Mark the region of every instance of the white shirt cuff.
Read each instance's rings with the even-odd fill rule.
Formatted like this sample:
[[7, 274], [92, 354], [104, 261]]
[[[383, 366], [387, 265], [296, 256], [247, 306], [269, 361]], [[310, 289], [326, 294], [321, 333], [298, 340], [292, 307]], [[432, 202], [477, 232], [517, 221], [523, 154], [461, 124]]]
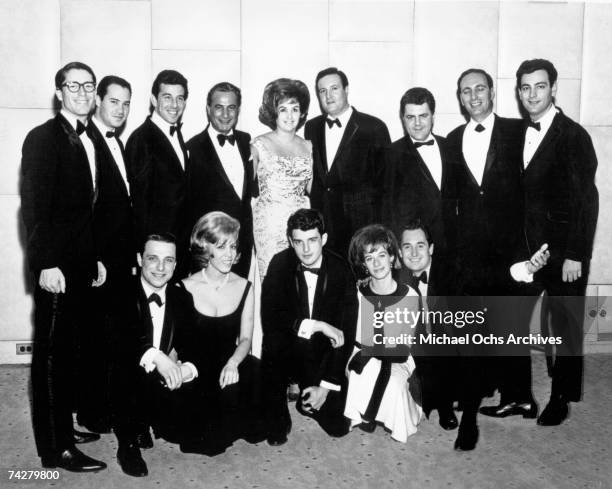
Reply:
[[145, 352], [141, 358], [140, 362], [140, 366], [142, 366], [145, 370], [148, 373], [152, 372], [155, 368], [153, 361], [155, 357], [159, 351], [159, 349], [152, 347]]
[[339, 385], [333, 384], [322, 380], [320, 383], [320, 387], [326, 388], [326, 389], [339, 392], [341, 389]]
[[310, 339], [313, 333], [314, 323], [315, 325], [315, 320], [309, 319], [303, 319], [300, 325], [300, 327], [298, 331], [298, 336], [305, 339]]
[[196, 367], [190, 362], [186, 362], [181, 364], [181, 366], [183, 366], [187, 368], [190, 372], [191, 376], [185, 379], [183, 379], [183, 383], [191, 382], [192, 381], [196, 378], [198, 377], [198, 372]]
[[529, 273], [527, 266], [528, 262], [524, 261], [526, 262], [521, 262], [513, 264], [510, 268], [510, 273], [513, 279], [518, 282], [524, 282], [529, 283], [533, 282], [533, 274]]

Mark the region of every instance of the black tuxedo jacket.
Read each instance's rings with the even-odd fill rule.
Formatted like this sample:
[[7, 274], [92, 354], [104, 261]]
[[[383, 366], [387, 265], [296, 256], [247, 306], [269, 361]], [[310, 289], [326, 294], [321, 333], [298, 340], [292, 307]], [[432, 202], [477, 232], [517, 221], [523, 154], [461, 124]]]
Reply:
[[[185, 206], [187, 189], [185, 172], [170, 142], [157, 125], [148, 117], [143, 124], [132, 133], [128, 140], [126, 148], [126, 162], [134, 212], [134, 228], [136, 244], [139, 248], [146, 235], [152, 233], [171, 232], [177, 237], [179, 257], [186, 249], [187, 238], [190, 230], [186, 230], [186, 219]], [[187, 166], [188, 157], [185, 149], [184, 158]]]
[[[598, 216], [598, 193], [595, 183], [597, 160], [590, 136], [582, 127], [560, 112], [555, 115], [551, 126], [524, 172], [523, 181], [525, 196], [525, 230], [530, 254], [535, 252], [543, 243], [548, 243], [551, 256], [548, 265], [538, 273], [551, 274], [561, 281], [561, 267], [565, 258], [583, 262], [583, 278], [588, 272], [587, 265], [591, 257], [593, 242]], [[523, 130], [523, 139], [527, 128], [526, 123]]]
[[446, 137], [451, 156], [449, 195], [456, 200], [454, 216], [450, 205], [446, 210], [445, 228], [450, 229], [453, 241], [450, 247], [454, 250], [457, 265], [456, 276], [456, 293], [472, 295], [504, 295], [515, 286], [508, 271], [517, 254], [517, 249], [524, 249], [523, 225], [523, 197], [521, 185], [522, 159], [521, 132], [521, 121], [495, 116], [495, 120], [481, 186], [476, 180], [465, 162], [462, 145], [465, 125], [456, 128]]
[[390, 144], [390, 137], [386, 125], [380, 119], [354, 110], [348, 122], [334, 160], [329, 172], [326, 154], [325, 123], [326, 116], [322, 115], [308, 121], [305, 126], [305, 138], [313, 143], [313, 180], [310, 196], [312, 208], [317, 209], [323, 213], [329, 238], [326, 246], [346, 257], [351, 237], [356, 230], [368, 224], [379, 222], [379, 200], [382, 187], [382, 173], [384, 162], [384, 152]]
[[240, 195], [236, 193], [225, 171], [209, 135], [207, 126], [204, 131], [190, 139], [187, 145], [190, 155], [189, 164], [187, 168], [187, 179], [189, 200], [188, 204], [189, 220], [188, 229], [191, 229], [200, 217], [211, 211], [223, 211], [238, 220], [241, 225], [239, 237], [239, 250], [241, 258], [238, 264], [234, 267], [234, 271], [245, 278], [248, 276], [253, 244], [251, 198], [251, 183], [253, 179], [253, 167], [250, 161], [250, 134], [235, 130], [236, 142], [244, 167], [244, 179], [242, 191]]
[[[309, 385], [318, 385], [323, 380], [338, 385], [345, 385], [345, 367], [355, 339], [357, 312], [357, 296], [355, 282], [351, 271], [344, 259], [332, 252], [324, 250], [322, 262], [314, 298], [312, 315], [309, 314], [307, 287], [303, 274], [299, 269], [299, 262], [292, 248], [287, 249], [274, 256], [270, 264], [262, 288], [261, 304], [263, 336], [263, 355], [275, 358], [284, 355], [291, 361], [295, 359], [289, 352], [302, 350], [305, 343], [311, 342], [310, 355], [299, 355], [305, 363], [293, 370], [298, 372], [300, 384]], [[298, 337], [297, 334], [302, 320], [308, 318], [324, 321], [343, 331], [345, 340], [344, 346], [336, 349], [332, 348], [329, 339], [321, 333], [316, 333], [308, 340]]]
[[[106, 136], [101, 133], [95, 124], [90, 122], [88, 129], [90, 137], [94, 143], [98, 173], [98, 196], [94, 209], [94, 231], [98, 253], [102, 261], [107, 268], [131, 269], [135, 264], [134, 244], [132, 237], [133, 218], [131, 201], [126, 184], [117, 166], [124, 163], [115, 160], [105, 140]], [[125, 154], [122, 142], [117, 138], [125, 162]]]
[[97, 277], [96, 256], [93, 228], [93, 207], [95, 199], [91, 173], [86, 152], [78, 135], [71, 125], [62, 115], [57, 116], [29, 132], [23, 144], [21, 174], [21, 204], [26, 233], [26, 252], [31, 270], [37, 275], [43, 269], [59, 267], [67, 278], [75, 275], [89, 279]]
[[[382, 222], [393, 230], [399, 241], [402, 226], [418, 217], [430, 230], [437, 255], [444, 253], [447, 247], [442, 214], [454, 211], [455, 200], [448, 197], [450, 182], [449, 167], [451, 157], [447, 148], [446, 139], [439, 136], [434, 136], [439, 147], [442, 166], [441, 188], [438, 187], [425, 163], [410, 137], [407, 135], [392, 144], [388, 152], [385, 168], [384, 188], [382, 198], [382, 209], [381, 216]], [[443, 206], [451, 208], [443, 211]]]

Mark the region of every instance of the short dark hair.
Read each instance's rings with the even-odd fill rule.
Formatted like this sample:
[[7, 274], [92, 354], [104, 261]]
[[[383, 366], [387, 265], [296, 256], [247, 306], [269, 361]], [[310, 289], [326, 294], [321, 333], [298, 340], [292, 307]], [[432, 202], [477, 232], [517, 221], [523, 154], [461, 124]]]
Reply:
[[[208, 267], [212, 253], [212, 248], [218, 244], [222, 245], [227, 242], [229, 237], [234, 237], [238, 241], [240, 226], [239, 221], [225, 213], [221, 211], [212, 211], [200, 217], [193, 228], [190, 239], [190, 251], [193, 264], [199, 270]], [[234, 264], [238, 262], [239, 255], [237, 254]]]
[[149, 241], [161, 242], [173, 244], [176, 246], [177, 241], [175, 235], [169, 232], [164, 232], [162, 233], [154, 233], [148, 234], [145, 238], [142, 243], [141, 251], [144, 252], [146, 245]]
[[81, 62], [74, 61], [67, 64], [58, 70], [55, 76], [55, 85], [56, 89], [61, 90], [62, 85], [65, 81], [65, 78], [68, 72], [69, 71], [74, 69], [88, 71], [91, 75], [95, 84], [96, 80], [96, 76], [91, 67]]
[[402, 225], [400, 233], [398, 237], [399, 239], [399, 245], [401, 246], [402, 237], [405, 231], [422, 230], [429, 245], [433, 244], [433, 240], [429, 229], [427, 225], [422, 222], [420, 218], [416, 218], [409, 221]]
[[289, 218], [287, 222], [287, 236], [290, 241], [292, 238], [292, 232], [296, 230], [306, 231], [317, 228], [322, 237], [325, 232], [325, 224], [323, 216], [318, 210], [302, 208], [294, 212]]
[[549, 82], [551, 86], [557, 81], [558, 73], [555, 67], [549, 60], [537, 58], [537, 59], [526, 60], [521, 63], [516, 73], [517, 88], [520, 88], [521, 84], [521, 79], [523, 75], [532, 73], [539, 70], [544, 70], [548, 73]]
[[458, 98], [460, 99], [461, 89], [460, 85], [463, 78], [468, 75], [474, 73], [483, 75], [486, 79], [489, 89], [493, 89], [493, 80], [490, 74], [484, 70], [479, 68], [469, 68], [460, 74], [457, 80], [457, 88], [456, 93]]
[[377, 246], [383, 246], [389, 255], [394, 256], [394, 265], [396, 265], [399, 257], [399, 246], [395, 235], [387, 228], [380, 224], [372, 224], [361, 228], [352, 237], [349, 247], [349, 260], [356, 276], [363, 275], [365, 270], [365, 254]]
[[114, 75], [109, 75], [102, 78], [97, 86], [97, 95], [102, 99], [106, 96], [107, 92], [109, 86], [114, 84], [122, 87], [126, 89], [132, 94], [131, 84], [122, 78]]
[[405, 105], [410, 104], [420, 105], [427, 103], [432, 115], [435, 113], [435, 109], [436, 103], [433, 94], [425, 88], [421, 87], [413, 87], [405, 92], [400, 101], [400, 110], [399, 108], [400, 118], [404, 116]]
[[294, 80], [286, 78], [281, 78], [268, 83], [265, 87], [261, 106], [259, 110], [259, 120], [264, 124], [273, 130], [276, 129], [276, 121], [278, 117], [278, 106], [283, 102], [289, 100], [296, 100], [300, 107], [300, 119], [298, 123], [297, 130], [299, 130], [305, 122], [307, 117], [310, 100], [310, 96], [307, 86], [299, 80]]
[[172, 85], [179, 85], [183, 87], [184, 91], [184, 98], [187, 99], [188, 97], [188, 85], [187, 80], [182, 74], [177, 71], [173, 70], [163, 70], [158, 74], [153, 83], [151, 91], [152, 95], [156, 98], [158, 97], [161, 85], [161, 84]]
[[238, 107], [242, 106], [241, 105], [242, 98], [241, 94], [241, 90], [236, 86], [228, 82], [221, 82], [214, 85], [209, 91], [207, 95], [207, 106], [211, 105], [213, 93], [217, 91], [222, 92], [230, 92], [236, 95]]
[[349, 84], [348, 79], [345, 73], [341, 70], [335, 67], [330, 67], [320, 71], [317, 75], [315, 81], [315, 93], [318, 93], [318, 81], [322, 78], [329, 75], [339, 75], [343, 88], [346, 88]]

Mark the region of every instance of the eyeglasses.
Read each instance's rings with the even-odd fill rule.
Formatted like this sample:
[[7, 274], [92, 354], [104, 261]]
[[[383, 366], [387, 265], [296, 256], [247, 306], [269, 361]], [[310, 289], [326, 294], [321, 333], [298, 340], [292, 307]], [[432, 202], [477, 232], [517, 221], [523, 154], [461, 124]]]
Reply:
[[62, 87], [66, 87], [69, 92], [74, 93], [78, 93], [81, 87], [83, 88], [85, 92], [89, 93], [93, 92], [96, 88], [96, 82], [87, 82], [81, 83], [73, 81], [71, 82], [62, 83]]

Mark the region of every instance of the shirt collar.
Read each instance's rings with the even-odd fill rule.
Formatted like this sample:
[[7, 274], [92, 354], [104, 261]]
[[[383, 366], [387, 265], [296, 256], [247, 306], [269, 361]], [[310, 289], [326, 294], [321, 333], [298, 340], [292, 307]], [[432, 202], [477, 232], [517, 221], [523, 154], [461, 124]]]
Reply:
[[157, 290], [159, 289], [155, 289], [149, 284], [141, 277], [141, 283], [144, 291], [147, 298], [153, 293], [155, 293], [161, 298], [162, 304], [165, 304], [166, 300], [166, 292], [167, 284], [162, 287], [164, 288]]
[[534, 122], [540, 122], [540, 133], [545, 134], [550, 126], [551, 126], [554, 118], [558, 111], [558, 110], [554, 104], [551, 104], [546, 113], [537, 121]]
[[[317, 261], [313, 264], [312, 265], [308, 265], [308, 268], [320, 268], [322, 264], [323, 258], [323, 254], [321, 254], [321, 255]], [[303, 266], [307, 266], [302, 264], [301, 264]]]
[[430, 141], [434, 141], [434, 146], [436, 142], [434, 135], [431, 132], [428, 137], [428, 138], [423, 141], [418, 141], [409, 136], [413, 144], [419, 142], [426, 143]]
[[[342, 128], [345, 128], [349, 120], [353, 113], [354, 109], [350, 105], [349, 108], [339, 116], [337, 118], [340, 122], [342, 126]], [[333, 120], [330, 115], [325, 116], [329, 119]]]
[[233, 128], [226, 134], [220, 132], [215, 129], [212, 124], [209, 123], [208, 128], [208, 132], [211, 139], [217, 139], [218, 141], [217, 137], [218, 135], [231, 136], [235, 133]]
[[488, 130], [491, 130], [493, 127], [495, 119], [495, 115], [492, 111], [485, 119], [479, 122], [476, 121], [472, 119], [471, 118], [468, 124], [468, 128], [474, 130], [476, 126], [480, 124]]
[[101, 133], [101, 134], [105, 136], [106, 132], [111, 131], [113, 132], [117, 131], [113, 128], [107, 126], [103, 121], [99, 119], [94, 115], [91, 119], [92, 123], [98, 128]]
[[166, 136], [171, 137], [170, 132], [170, 127], [171, 127], [176, 124], [170, 124], [166, 121], [155, 111], [154, 110], [151, 116], [151, 121], [159, 127]]
[[[80, 120], [74, 115], [65, 109], [63, 107], [60, 111], [60, 114], [71, 124], [72, 128], [76, 130], [77, 126], [77, 122]], [[87, 126], [87, 120], [84, 125]]]

